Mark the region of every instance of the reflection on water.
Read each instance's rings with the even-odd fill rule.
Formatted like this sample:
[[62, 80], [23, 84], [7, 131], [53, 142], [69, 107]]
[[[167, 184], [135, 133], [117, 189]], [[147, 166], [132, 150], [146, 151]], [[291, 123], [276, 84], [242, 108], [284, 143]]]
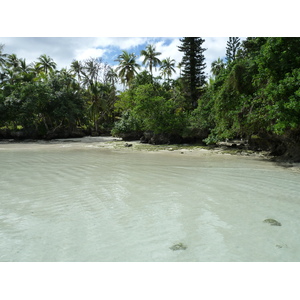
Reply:
[[[0, 154], [1, 171], [0, 176], [0, 261], [300, 261], [300, 220], [300, 174], [257, 159], [220, 155], [195, 157], [162, 153], [124, 153], [100, 149], [87, 144], [77, 147], [67, 144], [58, 146], [34, 145], [28, 149], [23, 147], [9, 148], [2, 147]], [[262, 221], [268, 218], [277, 219], [283, 226], [271, 226]], [[188, 248], [172, 251], [169, 247], [183, 243]]]

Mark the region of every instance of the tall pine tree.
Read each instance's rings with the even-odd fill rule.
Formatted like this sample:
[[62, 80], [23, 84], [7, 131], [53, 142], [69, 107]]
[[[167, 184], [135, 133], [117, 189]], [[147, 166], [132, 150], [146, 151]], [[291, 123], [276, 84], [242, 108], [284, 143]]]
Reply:
[[205, 60], [203, 53], [206, 49], [201, 46], [205, 40], [199, 37], [185, 37], [180, 40], [182, 45], [178, 46], [180, 52], [184, 53], [182, 61], [183, 68], [182, 73], [182, 80], [186, 83], [187, 87], [187, 96], [189, 100], [190, 98], [191, 107], [194, 108], [197, 106], [197, 101], [200, 95], [200, 88], [204, 85], [206, 77], [204, 71], [206, 67]]
[[241, 44], [240, 43], [240, 38], [238, 37], [229, 37], [229, 40], [227, 41], [226, 54], [226, 58], [228, 63], [229, 63], [235, 60], [237, 53], [238, 49], [239, 49]]

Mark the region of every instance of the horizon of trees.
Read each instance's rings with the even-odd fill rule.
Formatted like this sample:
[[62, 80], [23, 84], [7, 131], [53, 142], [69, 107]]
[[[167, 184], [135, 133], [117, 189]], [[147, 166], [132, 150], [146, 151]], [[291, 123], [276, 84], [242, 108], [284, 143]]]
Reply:
[[[73, 61], [68, 69], [57, 70], [55, 62], [45, 54], [41, 55], [36, 62], [29, 63], [13, 54], [5, 54], [4, 45], [0, 45], [0, 128], [21, 128], [34, 130], [42, 136], [48, 132], [53, 132], [61, 128], [84, 128], [96, 133], [110, 132], [118, 136], [134, 133], [140, 137], [145, 130], [160, 134], [203, 139], [207, 144], [230, 138], [241, 137], [250, 139], [252, 135], [299, 142], [300, 120], [300, 38], [270, 37], [250, 37], [241, 42], [239, 38], [229, 38], [223, 57], [215, 60], [211, 65], [212, 76], [207, 78], [203, 72], [205, 64], [205, 49], [202, 48], [203, 38], [181, 38], [181, 45], [178, 50], [184, 53], [182, 62], [177, 62], [171, 58], [160, 59], [161, 53], [157, 52], [154, 45], [148, 45], [140, 54], [143, 58], [144, 70], [137, 62], [137, 56], [124, 50], [117, 58], [119, 65], [114, 69], [100, 59], [91, 58], [83, 61]], [[117, 91], [117, 83], [122, 83], [126, 88], [122, 91]], [[172, 75], [178, 72], [179, 76], [172, 80]], [[152, 75], [155, 69], [159, 72], [159, 76]]]

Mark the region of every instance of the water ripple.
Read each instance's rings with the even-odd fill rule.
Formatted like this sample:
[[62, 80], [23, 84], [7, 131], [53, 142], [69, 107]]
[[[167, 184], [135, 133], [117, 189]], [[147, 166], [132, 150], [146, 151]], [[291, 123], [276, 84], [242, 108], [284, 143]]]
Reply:
[[[300, 243], [297, 237], [300, 227], [298, 216], [300, 212], [300, 199], [299, 174], [256, 159], [224, 157], [181, 157], [156, 154], [132, 153], [121, 153], [89, 147], [82, 149], [63, 147], [50, 148], [51, 146], [14, 151], [1, 151], [0, 156], [1, 171], [0, 178], [0, 261], [283, 261], [296, 261], [300, 259]], [[268, 227], [261, 221], [267, 218], [276, 218], [283, 224], [280, 229]], [[185, 251], [170, 251], [170, 247], [177, 243], [188, 245]], [[276, 245], [288, 245], [279, 249]]]

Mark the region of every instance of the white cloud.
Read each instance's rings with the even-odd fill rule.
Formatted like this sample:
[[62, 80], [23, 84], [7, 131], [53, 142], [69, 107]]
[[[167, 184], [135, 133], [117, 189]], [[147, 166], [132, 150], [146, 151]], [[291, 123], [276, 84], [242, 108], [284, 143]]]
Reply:
[[[211, 63], [216, 59], [225, 57], [226, 49], [226, 45], [228, 38], [226, 37], [203, 37], [204, 41], [202, 47], [207, 49], [204, 52], [206, 66], [205, 73], [210, 77], [210, 73]], [[179, 76], [179, 70], [177, 67], [178, 63], [182, 61], [183, 53], [178, 50], [178, 46], [181, 45], [180, 38], [172, 38], [169, 44], [162, 40], [155, 43], [156, 51], [163, 53], [159, 57], [160, 60], [164, 59], [168, 57], [175, 60], [176, 72], [172, 77], [174, 79]], [[154, 76], [159, 76], [159, 70], [154, 71]], [[139, 58], [139, 62], [141, 63], [143, 59]]]
[[120, 49], [125, 50], [131, 49], [147, 43], [148, 38], [144, 37], [96, 37], [98, 38], [94, 38], [93, 45], [93, 46], [102, 47], [116, 47]]
[[75, 52], [76, 54], [75, 59], [81, 61], [79, 60], [84, 60], [90, 58], [98, 58], [103, 56], [106, 51], [105, 49], [87, 48], [88, 49], [84, 49], [76, 50]]
[[[14, 53], [20, 58], [26, 58], [27, 62], [36, 61], [39, 56], [43, 54], [49, 55], [58, 64], [58, 69], [70, 66], [71, 62], [75, 59], [82, 60], [92, 57], [102, 57], [104, 62], [113, 62], [117, 55], [121, 54], [122, 49], [130, 52], [134, 52], [139, 56], [141, 49], [145, 49], [147, 44], [154, 44], [157, 51], [163, 53], [159, 56], [160, 60], [169, 57], [176, 61], [176, 66], [182, 60], [183, 53], [178, 50], [178, 47], [181, 43], [178, 37], [95, 37], [77, 37], [68, 37], [64, 38], [46, 37], [39, 38], [33, 37], [8, 38], [0, 38], [0, 43], [5, 44], [4, 52], [9, 54]], [[211, 65], [214, 60], [225, 57], [227, 37], [204, 37], [205, 41], [202, 46], [207, 49], [204, 53], [207, 67], [205, 73], [209, 74]], [[178, 68], [175, 68], [178, 74], [173, 74], [173, 79], [179, 76]], [[139, 57], [137, 61], [142, 65], [143, 58]], [[159, 70], [154, 71], [154, 76], [159, 75]]]
[[[161, 60], [161, 61], [169, 57], [175, 60], [175, 69], [177, 73], [174, 73], [172, 76], [173, 79], [177, 78], [179, 75], [178, 71], [176, 67], [178, 63], [182, 60], [182, 57], [183, 53], [178, 51], [178, 45], [180, 45], [180, 43], [179, 38], [159, 38], [158, 42], [157, 39], [153, 39], [148, 38], [147, 44], [153, 44], [155, 47], [156, 52], [160, 52], [162, 54], [157, 57]], [[159, 67], [155, 69], [153, 69], [153, 75], [155, 76], [159, 76], [160, 74]], [[144, 59], [145, 58], [140, 56], [137, 61], [141, 65]]]
[[206, 65], [205, 73], [209, 76], [212, 62], [218, 59], [219, 58], [224, 58], [226, 54], [226, 45], [228, 38], [229, 37], [204, 37], [205, 41], [202, 45], [203, 47], [207, 49], [204, 53]]

